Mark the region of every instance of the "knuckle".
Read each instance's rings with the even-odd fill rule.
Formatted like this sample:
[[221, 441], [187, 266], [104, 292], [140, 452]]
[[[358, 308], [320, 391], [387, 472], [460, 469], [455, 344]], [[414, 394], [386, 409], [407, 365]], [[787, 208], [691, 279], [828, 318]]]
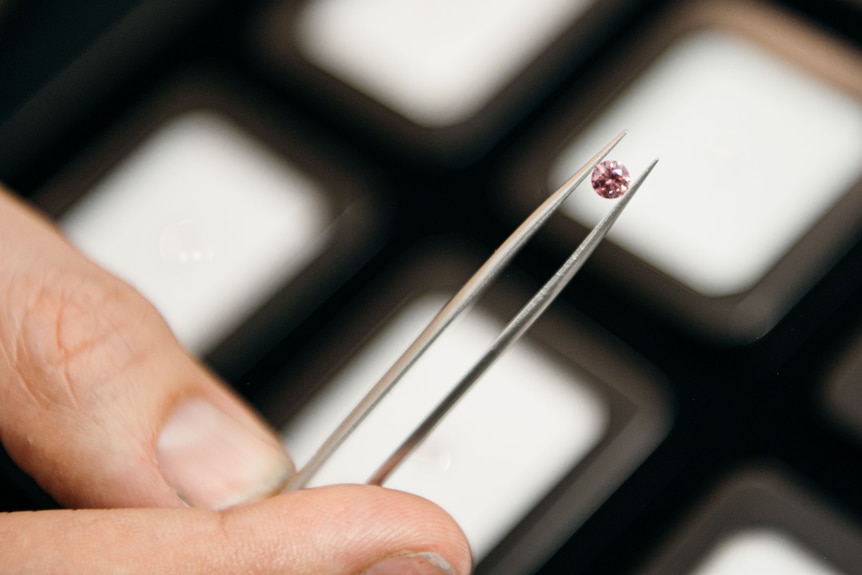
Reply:
[[81, 402], [89, 402], [100, 387], [110, 382], [149, 351], [149, 332], [158, 316], [150, 304], [124, 283], [97, 274], [81, 273], [68, 273], [58, 277], [44, 278], [34, 290], [33, 282], [27, 282], [30, 289], [19, 312], [16, 331], [13, 337], [13, 369], [28, 394], [39, 402], [77, 408]]

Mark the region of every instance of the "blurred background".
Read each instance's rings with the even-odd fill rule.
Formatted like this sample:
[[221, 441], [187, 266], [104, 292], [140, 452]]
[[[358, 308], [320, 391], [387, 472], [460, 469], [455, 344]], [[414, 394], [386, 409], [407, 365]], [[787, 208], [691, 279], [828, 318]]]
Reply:
[[[697, 1], [693, 0], [420, 0], [100, 1], [6, 0], [0, 8], [0, 181], [54, 218], [70, 240], [96, 261], [133, 284], [158, 307], [188, 350], [208, 363], [271, 420], [300, 464], [445, 299], [541, 201], [617, 132], [630, 130], [612, 156], [638, 175], [655, 156], [662, 160], [607, 240], [534, 331], [489, 374], [393, 478], [391, 486], [418, 492], [442, 504], [466, 527], [481, 573], [862, 573], [862, 174], [862, 4], [854, 0]], [[485, 346], [492, 333], [548, 278], [610, 205], [584, 185], [515, 261], [511, 270], [359, 438], [319, 481], [364, 481], [342, 472], [381, 458]], [[4, 456], [0, 500], [3, 510], [51, 508], [52, 502]]]

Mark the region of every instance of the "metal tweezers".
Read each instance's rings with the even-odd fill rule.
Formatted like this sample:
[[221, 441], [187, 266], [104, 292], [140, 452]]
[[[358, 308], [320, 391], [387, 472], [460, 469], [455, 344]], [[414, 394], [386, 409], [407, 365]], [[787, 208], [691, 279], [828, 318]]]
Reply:
[[[588, 162], [578, 170], [516, 229], [441, 310], [417, 338], [332, 433], [311, 458], [289, 481], [285, 490], [290, 491], [304, 488], [314, 475], [330, 457], [394, 387], [424, 353], [461, 313], [467, 310], [507, 265], [521, 248], [562, 204], [574, 190], [615, 147], [625, 135], [625, 131], [618, 134]], [[430, 414], [378, 469], [370, 479], [369, 484], [381, 485], [416, 446], [420, 444], [457, 402], [505, 350], [518, 340], [549, 306], [579, 270], [608, 232], [613, 224], [657, 163], [657, 159], [650, 164], [639, 178], [632, 182], [627, 193], [615, 202], [613, 208], [594, 228], [553, 276], [503, 329], [487, 351]]]

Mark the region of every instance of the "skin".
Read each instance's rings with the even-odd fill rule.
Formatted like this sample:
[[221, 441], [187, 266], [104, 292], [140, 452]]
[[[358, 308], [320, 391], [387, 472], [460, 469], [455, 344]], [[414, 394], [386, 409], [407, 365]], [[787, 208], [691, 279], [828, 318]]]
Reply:
[[243, 495], [240, 503], [221, 510], [210, 510], [177, 492], [176, 482], [166, 480], [158, 446], [159, 433], [178, 405], [189, 399], [205, 401], [257, 436], [266, 449], [281, 449], [273, 432], [223, 384], [184, 352], [161, 317], [141, 295], [76, 252], [44, 218], [0, 188], [0, 439], [11, 457], [66, 509], [0, 514], [0, 560], [4, 573], [300, 573], [359, 574], [382, 560], [403, 554], [430, 553], [439, 555], [458, 575], [470, 572], [469, 547], [460, 529], [446, 512], [420, 497], [371, 486], [337, 486], [273, 495], [290, 472], [290, 461], [284, 456], [284, 474]]

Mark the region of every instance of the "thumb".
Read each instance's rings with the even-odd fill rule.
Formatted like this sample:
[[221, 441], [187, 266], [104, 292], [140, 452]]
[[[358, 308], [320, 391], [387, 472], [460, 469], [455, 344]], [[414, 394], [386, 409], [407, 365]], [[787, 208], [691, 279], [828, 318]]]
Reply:
[[262, 497], [278, 490], [293, 468], [275, 435], [231, 392], [186, 355], [156, 310], [137, 292], [81, 256], [44, 220], [0, 189], [0, 437], [10, 456], [62, 504], [77, 507], [178, 507], [186, 504], [215, 509]]
[[175, 573], [216, 575], [242, 573], [292, 575], [313, 573], [340, 575], [363, 573], [369, 575], [466, 575], [470, 569], [470, 554], [465, 540], [449, 516], [428, 501], [407, 494], [369, 486], [341, 486], [300, 491], [219, 512], [196, 509], [140, 509], [21, 512], [0, 516], [0, 564], [11, 573], [124, 573], [128, 574]]

